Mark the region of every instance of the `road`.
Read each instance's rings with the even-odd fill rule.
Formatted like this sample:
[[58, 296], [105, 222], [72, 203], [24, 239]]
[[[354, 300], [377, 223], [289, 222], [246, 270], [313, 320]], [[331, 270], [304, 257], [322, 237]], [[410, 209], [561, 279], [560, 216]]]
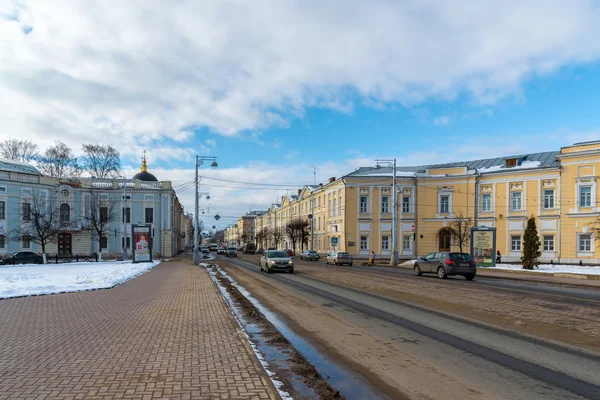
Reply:
[[443, 280], [433, 277], [416, 277], [403, 270], [388, 270], [384, 268], [327, 266], [321, 262], [296, 261], [295, 274], [267, 274], [258, 272], [258, 256], [241, 256], [237, 259], [218, 258], [218, 264], [267, 307], [278, 315], [298, 334], [310, 341], [322, 354], [358, 373], [390, 398], [433, 399], [600, 399], [600, 291], [551, 285], [515, 283], [493, 279], [477, 279], [471, 283], [459, 277]]

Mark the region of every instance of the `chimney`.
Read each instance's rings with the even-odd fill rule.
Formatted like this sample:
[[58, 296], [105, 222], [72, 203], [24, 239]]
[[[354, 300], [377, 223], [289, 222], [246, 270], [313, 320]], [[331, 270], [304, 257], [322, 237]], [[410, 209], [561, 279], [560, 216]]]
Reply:
[[298, 196], [300, 196], [301, 190], [302, 189], [298, 189], [297, 193], [298, 191], [297, 195], [298, 193]]
[[329, 183], [331, 183], [335, 181], [337, 179], [335, 177], [331, 177], [330, 179], [329, 177]]

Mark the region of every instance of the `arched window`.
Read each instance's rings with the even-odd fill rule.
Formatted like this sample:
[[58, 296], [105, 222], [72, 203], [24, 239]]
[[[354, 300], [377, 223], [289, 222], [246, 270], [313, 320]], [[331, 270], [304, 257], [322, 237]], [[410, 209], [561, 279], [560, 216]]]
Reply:
[[60, 220], [61, 222], [65, 222], [70, 221], [70, 207], [68, 204], [64, 203], [60, 205]]

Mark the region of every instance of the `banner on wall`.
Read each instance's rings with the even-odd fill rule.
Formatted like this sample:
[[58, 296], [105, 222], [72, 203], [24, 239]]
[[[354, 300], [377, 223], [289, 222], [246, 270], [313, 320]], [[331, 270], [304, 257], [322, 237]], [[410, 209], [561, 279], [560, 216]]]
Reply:
[[473, 227], [471, 230], [471, 255], [476, 263], [477, 267], [494, 267], [496, 259], [496, 228], [482, 227]]
[[151, 236], [152, 232], [150, 226], [146, 226], [134, 225], [132, 227], [133, 249], [133, 263], [146, 262], [152, 262], [152, 238]]

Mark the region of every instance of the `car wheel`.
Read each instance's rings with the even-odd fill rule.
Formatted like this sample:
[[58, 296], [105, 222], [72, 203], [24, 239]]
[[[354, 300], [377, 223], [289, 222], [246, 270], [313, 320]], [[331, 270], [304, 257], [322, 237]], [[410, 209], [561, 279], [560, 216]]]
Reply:
[[329, 265], [329, 262], [327, 258], [326, 261], [326, 265]]
[[294, 272], [294, 269], [292, 269], [288, 272], [291, 274], [295, 273]]
[[474, 279], [475, 275], [473, 274], [469, 275], [465, 275], [465, 279], [470, 281]]
[[351, 263], [347, 265], [351, 266], [349, 267], [352, 267], [353, 263]]
[[444, 268], [440, 266], [437, 271], [438, 276], [440, 279], [444, 279], [447, 278], [447, 275]]
[[422, 274], [422, 272], [419, 265], [418, 264], [414, 266], [414, 274], [417, 276], [421, 276]]

